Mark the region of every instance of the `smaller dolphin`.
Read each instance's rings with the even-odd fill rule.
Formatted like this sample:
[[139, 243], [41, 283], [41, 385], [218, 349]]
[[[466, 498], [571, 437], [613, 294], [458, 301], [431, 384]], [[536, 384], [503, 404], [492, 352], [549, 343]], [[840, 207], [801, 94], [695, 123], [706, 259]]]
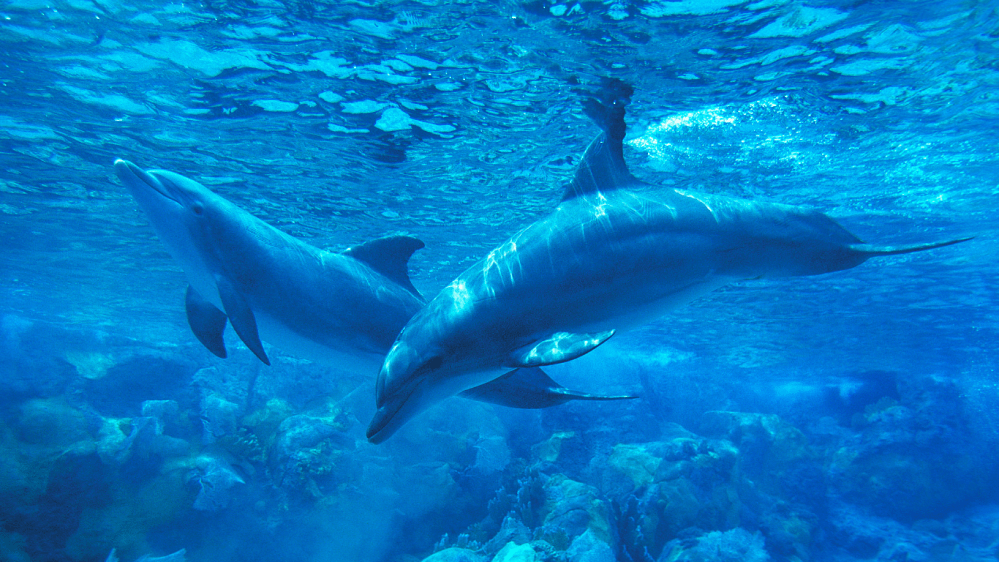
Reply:
[[407, 262], [412, 253], [425, 245], [415, 238], [396, 236], [374, 240], [341, 254], [325, 251], [305, 243], [269, 225], [187, 177], [164, 170], [144, 171], [126, 160], [116, 160], [115, 171], [147, 215], [162, 242], [181, 265], [190, 283], [186, 295], [187, 318], [194, 334], [214, 355], [226, 357], [223, 334], [227, 321], [247, 347], [265, 364], [270, 364], [261, 342], [267, 341], [294, 355], [343, 366], [346, 370], [374, 370], [402, 326], [425, 303], [408, 278]]
[[[419, 240], [401, 235], [373, 240], [340, 254], [321, 250], [276, 229], [187, 177], [164, 170], [144, 170], [120, 158], [114, 165], [116, 173], [146, 213], [171, 255], [180, 263], [190, 283], [186, 295], [187, 321], [198, 340], [215, 355], [226, 358], [223, 334], [228, 322], [243, 342], [264, 364], [270, 364], [261, 341], [266, 341], [296, 355], [361, 373], [375, 373], [401, 327], [426, 303], [408, 278], [407, 263], [412, 253], [425, 245]], [[537, 369], [514, 373], [479, 390], [483, 396], [469, 398], [523, 408], [544, 407], [572, 399], [613, 399], [634, 397], [598, 397], [566, 390]]]
[[639, 325], [725, 285], [741, 279], [821, 274], [851, 268], [873, 257], [921, 251], [962, 242], [968, 238], [908, 247], [881, 247], [865, 244], [829, 217], [813, 210], [668, 189], [652, 193], [633, 189], [646, 187], [629, 173], [623, 157], [624, 106], [630, 91], [605, 103], [590, 99], [585, 111], [605, 130], [588, 148], [558, 207], [552, 213], [523, 229], [464, 272], [406, 324], [386, 357], [376, 384], [376, 412], [366, 432], [370, 442], [382, 442], [409, 419], [436, 402], [498, 378], [508, 369], [538, 367], [572, 360], [597, 348], [618, 330]]

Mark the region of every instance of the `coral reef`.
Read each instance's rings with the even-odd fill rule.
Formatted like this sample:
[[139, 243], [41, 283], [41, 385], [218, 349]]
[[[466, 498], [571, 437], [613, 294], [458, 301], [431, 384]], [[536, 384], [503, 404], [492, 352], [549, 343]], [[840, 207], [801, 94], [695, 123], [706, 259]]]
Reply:
[[[766, 399], [760, 388], [726, 390], [724, 403], [770, 405], [774, 411], [708, 410], [694, 419], [694, 408], [666, 409], [667, 398], [589, 409], [576, 403], [540, 412], [510, 411], [456, 399], [437, 405], [381, 447], [365, 442], [361, 419], [371, 412], [370, 386], [351, 387], [353, 380], [321, 381], [311, 365], [274, 355], [274, 367], [264, 370], [249, 357], [201, 368], [181, 353], [143, 349], [128, 341], [108, 351], [94, 345], [99, 337], [70, 336], [79, 351], [56, 362], [31, 355], [32, 337], [53, 337], [51, 327], [7, 319], [3, 333], [12, 364], [53, 370], [34, 386], [16, 370], [0, 406], [0, 546], [4, 560], [103, 560], [111, 548], [120, 559], [151, 559], [149, 553], [185, 552], [190, 560], [256, 559], [301, 542], [291, 559], [476, 561], [480, 562], [678, 562], [739, 560], [787, 562], [922, 561], [975, 562], [995, 559], [999, 551], [999, 528], [995, 523], [997, 463], [985, 462], [997, 442], [988, 424], [972, 424], [968, 394], [953, 378], [875, 373], [818, 385], [792, 395], [792, 406], [777, 407], [780, 392]], [[723, 387], [716, 380], [695, 393], [716, 398]], [[639, 372], [653, 386], [663, 377], [646, 364]]]
[[862, 416], [855, 417], [853, 422], [860, 432], [843, 443], [833, 454], [830, 466], [832, 485], [847, 500], [868, 507], [876, 514], [910, 522], [921, 519], [938, 518], [985, 497], [996, 497], [994, 482], [999, 473], [996, 468], [984, 465], [967, 452], [976, 447], [962, 408], [958, 388], [954, 380], [942, 376], [906, 381], [901, 390], [901, 402], [886, 398], [868, 406]]

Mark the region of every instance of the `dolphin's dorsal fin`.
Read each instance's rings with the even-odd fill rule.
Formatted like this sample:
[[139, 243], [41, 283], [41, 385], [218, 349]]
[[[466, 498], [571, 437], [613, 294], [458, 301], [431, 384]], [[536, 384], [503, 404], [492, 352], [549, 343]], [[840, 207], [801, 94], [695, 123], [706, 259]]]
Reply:
[[560, 332], [553, 334], [549, 337], [515, 351], [510, 358], [510, 366], [519, 368], [536, 367], [561, 363], [575, 359], [591, 351], [609, 339], [615, 333], [614, 329], [593, 334]]
[[413, 253], [417, 250], [426, 247], [424, 243], [417, 238], [399, 235], [380, 238], [372, 240], [358, 246], [346, 250], [344, 254], [365, 263], [378, 272], [407, 289], [415, 295], [422, 298], [420, 294], [409, 279], [408, 270], [408, 261]]
[[612, 81], [605, 88], [603, 99], [589, 98], [584, 101], [584, 112], [604, 131], [588, 147], [572, 181], [566, 188], [562, 201], [598, 192], [607, 192], [639, 182], [629, 171], [623, 157], [623, 142], [627, 127], [624, 119], [626, 106], [631, 94], [631, 87], [619, 81]]

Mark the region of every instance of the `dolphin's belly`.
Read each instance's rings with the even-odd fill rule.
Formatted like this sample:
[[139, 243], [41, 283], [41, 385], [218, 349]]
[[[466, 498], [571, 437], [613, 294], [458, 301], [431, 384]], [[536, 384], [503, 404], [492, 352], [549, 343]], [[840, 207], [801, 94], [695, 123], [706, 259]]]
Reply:
[[[351, 310], [340, 310], [331, 308], [325, 297], [314, 295], [308, 299], [303, 293], [285, 301], [278, 311], [273, 308], [278, 301], [263, 294], [244, 293], [254, 314], [260, 339], [287, 354], [356, 373], [376, 376], [393, 337], [411, 314], [400, 306], [387, 307], [363, 315]], [[182, 262], [190, 286], [219, 310], [224, 310], [215, 277], [196, 264]], [[320, 286], [323, 294], [336, 294], [335, 290], [327, 283]], [[364, 295], [355, 294], [346, 301], [361, 300]], [[292, 276], [284, 276], [281, 280], [288, 280]], [[350, 327], [351, 321], [358, 325]]]
[[[702, 280], [671, 292], [657, 299], [638, 302], [633, 300], [625, 303], [610, 302], [598, 319], [595, 314], [584, 312], [578, 330], [580, 332], [598, 332], [608, 330], [626, 330], [638, 327], [660, 318], [670, 312], [733, 282], [736, 278], [712, 275]], [[591, 311], [594, 306], [581, 303], [580, 307]]]
[[361, 348], [347, 341], [339, 345], [328, 337], [321, 341], [305, 336], [291, 329], [284, 323], [265, 313], [256, 315], [259, 333], [262, 340], [268, 342], [287, 354], [344, 370], [373, 377], [377, 375], [387, 349], [377, 352]]
[[358, 373], [376, 375], [386, 352], [403, 326], [422, 305], [418, 298], [350, 258], [334, 254], [323, 254], [313, 249], [290, 246], [280, 250], [272, 249], [270, 258], [254, 271], [254, 285], [243, 290], [256, 318], [261, 339], [289, 354]]

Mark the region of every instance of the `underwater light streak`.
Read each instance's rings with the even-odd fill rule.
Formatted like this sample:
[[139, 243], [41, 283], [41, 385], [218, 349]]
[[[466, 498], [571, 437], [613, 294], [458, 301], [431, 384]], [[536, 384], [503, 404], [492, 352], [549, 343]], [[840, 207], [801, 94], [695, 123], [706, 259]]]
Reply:
[[452, 297], [453, 307], [455, 312], [461, 312], [471, 300], [471, 294], [463, 279], [456, 279], [448, 288], [452, 293]]

